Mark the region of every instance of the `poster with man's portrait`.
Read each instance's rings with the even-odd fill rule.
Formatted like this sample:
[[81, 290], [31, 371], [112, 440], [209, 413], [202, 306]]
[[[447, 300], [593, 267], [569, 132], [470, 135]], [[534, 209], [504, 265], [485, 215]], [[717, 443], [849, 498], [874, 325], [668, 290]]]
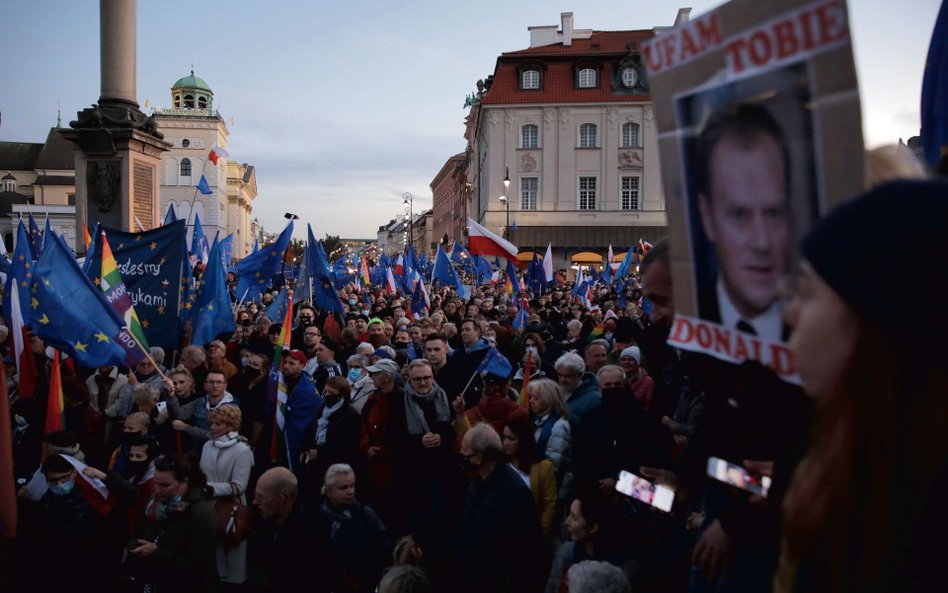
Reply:
[[786, 287], [799, 262], [798, 243], [808, 228], [831, 204], [859, 193], [862, 185], [862, 137], [857, 85], [851, 51], [846, 5], [842, 0], [758, 2], [735, 0], [714, 11], [680, 25], [650, 41], [644, 49], [650, 76], [668, 207], [676, 317], [668, 343], [687, 350], [703, 352], [731, 362], [759, 361], [790, 381], [796, 376], [786, 344], [789, 332], [784, 320]]

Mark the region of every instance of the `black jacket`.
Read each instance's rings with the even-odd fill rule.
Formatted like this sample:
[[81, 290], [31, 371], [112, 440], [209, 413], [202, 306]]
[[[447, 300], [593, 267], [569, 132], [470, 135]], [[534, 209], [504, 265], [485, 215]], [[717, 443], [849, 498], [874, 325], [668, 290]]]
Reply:
[[316, 444], [318, 422], [327, 406], [324, 399], [317, 407], [313, 421], [302, 442], [301, 453], [315, 448], [318, 452], [316, 458], [307, 465], [310, 484], [317, 493], [323, 482], [326, 470], [332, 465], [338, 463], [350, 464], [359, 475], [361, 457], [359, 453], [359, 445], [361, 437], [361, 416], [346, 401], [341, 407], [330, 415], [325, 443], [320, 445]]

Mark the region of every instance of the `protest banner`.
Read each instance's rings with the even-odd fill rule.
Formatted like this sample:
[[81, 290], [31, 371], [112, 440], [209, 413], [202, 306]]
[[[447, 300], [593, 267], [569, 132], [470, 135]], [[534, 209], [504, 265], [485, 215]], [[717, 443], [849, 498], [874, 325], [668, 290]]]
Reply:
[[711, 12], [663, 32], [643, 46], [654, 106], [669, 221], [676, 316], [669, 340], [673, 346], [705, 353], [733, 363], [755, 360], [772, 368], [782, 378], [793, 381], [796, 375], [787, 345], [788, 330], [782, 319], [785, 283], [800, 260], [797, 245], [810, 224], [833, 204], [861, 192], [863, 181], [863, 150], [858, 89], [850, 42], [848, 13], [844, 0], [780, 0], [764, 3], [753, 0], [734, 0]]

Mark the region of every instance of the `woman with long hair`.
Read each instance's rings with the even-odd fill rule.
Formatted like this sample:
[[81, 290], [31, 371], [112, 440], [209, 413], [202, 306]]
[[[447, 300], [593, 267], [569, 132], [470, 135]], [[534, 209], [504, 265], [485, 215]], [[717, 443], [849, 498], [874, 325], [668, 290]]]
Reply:
[[534, 428], [526, 411], [522, 408], [517, 408], [509, 417], [503, 429], [502, 438], [503, 445], [511, 466], [524, 481], [531, 491], [537, 508], [539, 521], [545, 537], [552, 537], [555, 523], [557, 496], [557, 485], [554, 466], [550, 460], [545, 458], [539, 449], [534, 437]]
[[[948, 283], [944, 278], [948, 257], [944, 239], [948, 210], [948, 183], [898, 181], [881, 186], [858, 198], [842, 204], [814, 226], [803, 241], [802, 281], [786, 315], [793, 332], [790, 343], [803, 387], [816, 400], [818, 416], [807, 452], [797, 468], [783, 505], [785, 516], [781, 560], [775, 584], [776, 591], [922, 592], [948, 589], [948, 575], [943, 566], [944, 534], [948, 525], [942, 503], [948, 484], [948, 363], [948, 340]], [[903, 299], [913, 313], [894, 315], [889, 296]]]
[[550, 460], [554, 465], [561, 495], [565, 496], [572, 484], [571, 460], [572, 456], [572, 440], [569, 419], [569, 412], [562, 389], [557, 382], [550, 379], [537, 379], [531, 381], [527, 388], [531, 413], [531, 420], [534, 427], [534, 436], [538, 449], [544, 457]]

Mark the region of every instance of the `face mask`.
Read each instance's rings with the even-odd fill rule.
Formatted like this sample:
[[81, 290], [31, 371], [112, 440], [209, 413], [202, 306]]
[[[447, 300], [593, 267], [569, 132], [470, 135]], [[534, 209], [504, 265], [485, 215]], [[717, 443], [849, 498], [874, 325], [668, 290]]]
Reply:
[[241, 363], [242, 367], [247, 368], [250, 363], [250, 358], [248, 357], [242, 357], [241, 359]]
[[362, 312], [363, 315], [368, 316], [370, 312], [368, 309], [363, 309]]
[[349, 298], [351, 299], [348, 299], [348, 303], [350, 306], [354, 306], [356, 304], [357, 300], [353, 298]]
[[49, 486], [50, 491], [57, 496], [63, 496], [69, 494], [73, 489], [75, 485], [74, 480], [70, 480], [64, 483]]
[[127, 460], [126, 465], [125, 478], [135, 477], [136, 479], [142, 477], [147, 470], [149, 464], [149, 460], [135, 461]]
[[347, 377], [350, 382], [354, 383], [362, 378], [361, 369], [351, 369], [348, 373]]
[[538, 348], [535, 346], [530, 346], [526, 347], [526, 352], [535, 353], [533, 354], [538, 354]]

